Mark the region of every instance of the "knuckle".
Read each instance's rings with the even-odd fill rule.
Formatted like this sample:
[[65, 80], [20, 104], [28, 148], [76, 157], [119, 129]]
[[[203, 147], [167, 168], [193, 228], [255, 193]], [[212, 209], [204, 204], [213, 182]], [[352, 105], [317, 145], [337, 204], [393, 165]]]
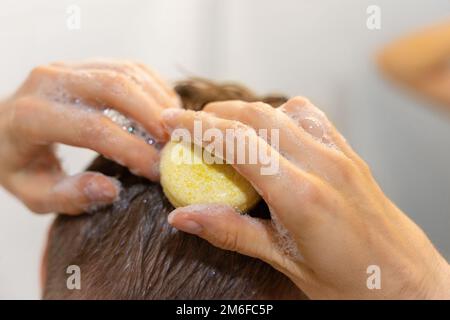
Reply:
[[213, 112], [217, 110], [220, 110], [221, 106], [223, 106], [223, 102], [209, 102], [211, 103], [207, 103], [203, 108], [203, 111], [208, 112]]
[[237, 233], [233, 233], [228, 231], [228, 232], [225, 233], [221, 242], [221, 245], [223, 249], [233, 251], [237, 251], [239, 242]]
[[361, 168], [350, 159], [344, 156], [338, 156], [333, 159], [335, 174], [338, 183], [346, 185], [352, 185], [357, 182], [360, 173], [362, 173]]
[[32, 98], [28, 96], [24, 96], [17, 99], [13, 105], [14, 112], [15, 116], [20, 117], [28, 115], [29, 113], [34, 111], [35, 107]]
[[250, 102], [252, 103], [248, 103], [246, 107], [243, 110], [244, 113], [250, 113], [252, 117], [253, 116], [260, 116], [264, 114], [266, 114], [271, 110], [273, 109], [266, 104], [262, 102]]
[[44, 201], [49, 199], [47, 199], [40, 194], [34, 192], [30, 192], [22, 187], [24, 186], [18, 184], [16, 180], [10, 178], [7, 182], [8, 188], [11, 192], [13, 194], [31, 211], [35, 213], [46, 213], [50, 212], [50, 206], [49, 201]]
[[41, 66], [34, 67], [30, 72], [28, 79], [34, 82], [38, 81], [42, 81], [43, 78], [49, 78], [55, 75], [58, 71], [55, 66], [49, 65], [39, 65]]
[[133, 79], [134, 78], [130, 75], [127, 76], [127, 75], [123, 73], [116, 73], [116, 74], [111, 80], [111, 84], [113, 88], [116, 88], [116, 92], [124, 93], [129, 94], [131, 93], [136, 84]]
[[300, 201], [312, 204], [319, 203], [322, 199], [322, 192], [321, 187], [316, 180], [312, 177], [307, 176], [303, 173], [294, 171], [287, 174], [287, 180], [291, 182], [289, 185], [294, 185], [298, 186], [294, 189], [289, 189], [293, 191], [295, 190], [296, 196], [302, 200]]
[[280, 106], [280, 109], [284, 111], [286, 113], [291, 116], [296, 115], [301, 112], [307, 108], [311, 108], [313, 105], [307, 98], [299, 96], [290, 99], [284, 104]]
[[103, 82], [105, 87], [109, 88], [113, 92], [126, 92], [128, 91], [130, 86], [131, 80], [127, 78], [124, 74], [118, 71], [112, 70], [107, 70], [109, 71], [104, 71], [100, 72], [99, 77], [98, 75], [99, 80]]
[[358, 169], [354, 163], [349, 159], [343, 156], [342, 156], [335, 159], [335, 163], [337, 167], [338, 173], [340, 178], [343, 183], [352, 183], [354, 182], [357, 175]]
[[48, 205], [41, 200], [32, 196], [27, 196], [22, 199], [27, 208], [33, 212], [38, 213], [47, 213], [51, 210], [48, 209]]
[[110, 82], [120, 86], [126, 87], [130, 81], [124, 74], [118, 71], [112, 70], [107, 73], [106, 79]]
[[12, 107], [12, 116], [11, 123], [13, 127], [15, 132], [29, 132], [32, 128], [29, 120], [34, 117], [37, 110], [38, 109], [36, 101], [31, 97], [25, 96], [16, 100]]
[[42, 84], [42, 81], [45, 79], [51, 78], [52, 75], [54, 75], [54, 69], [50, 66], [37, 66], [32, 69], [29, 74], [25, 82], [26, 85], [30, 88], [35, 88]]
[[49, 68], [50, 67], [41, 65], [41, 66], [34, 67], [30, 72], [29, 77], [31, 78], [42, 77], [40, 76], [47, 74], [49, 70]]
[[299, 104], [303, 106], [312, 104], [312, 103], [308, 98], [301, 96], [295, 96], [295, 97], [291, 99], [291, 101], [297, 104]]
[[315, 204], [320, 203], [322, 199], [322, 195], [320, 191], [318, 186], [311, 182], [304, 182], [304, 183], [302, 187], [302, 199], [310, 204]]

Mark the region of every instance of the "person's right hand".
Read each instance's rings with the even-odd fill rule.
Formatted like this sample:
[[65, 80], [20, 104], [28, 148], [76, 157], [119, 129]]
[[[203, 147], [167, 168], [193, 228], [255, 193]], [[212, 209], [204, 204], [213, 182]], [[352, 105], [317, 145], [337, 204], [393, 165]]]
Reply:
[[56, 63], [35, 68], [24, 83], [15, 94], [0, 104], [0, 184], [25, 203], [31, 210], [39, 213], [52, 212], [76, 214], [97, 206], [113, 202], [117, 197], [120, 190], [120, 184], [116, 179], [92, 172], [86, 172], [73, 176], [67, 176], [63, 171], [54, 153], [54, 144], [58, 143], [91, 149], [129, 168], [132, 172], [155, 181], [159, 179], [158, 167], [159, 155], [156, 149], [139, 138], [128, 133], [102, 114], [100, 108], [108, 107], [116, 110], [138, 122], [157, 140], [164, 141], [167, 137], [160, 120], [160, 113], [163, 109], [171, 107], [180, 107], [180, 100], [174, 91], [154, 72], [142, 64], [125, 61], [103, 60], [96, 60], [79, 63]]
[[[170, 214], [168, 220], [173, 226], [183, 231], [198, 235], [219, 247], [262, 259], [286, 275], [311, 298], [401, 298], [450, 298], [450, 266], [433, 246], [421, 229], [415, 224], [386, 197], [373, 178], [367, 165], [351, 148], [322, 112], [304, 98], [296, 97], [277, 109], [262, 103], [248, 103], [240, 101], [229, 101], [209, 104], [200, 112], [176, 110], [164, 110], [163, 120], [170, 131], [180, 128], [189, 130], [196, 144], [203, 146], [211, 144], [211, 135], [194, 135], [194, 122], [200, 120], [203, 130], [214, 129], [214, 146], [223, 143], [226, 157], [237, 171], [250, 181], [271, 209], [272, 222], [237, 214], [233, 208], [222, 205], [195, 205], [177, 209]], [[246, 130], [249, 139], [244, 142], [245, 156], [250, 154], [252, 145], [264, 149], [263, 153], [279, 159], [279, 169], [274, 174], [264, 175], [261, 170], [266, 164], [260, 161], [255, 164], [237, 162], [237, 153], [237, 142], [232, 130]], [[279, 142], [263, 139], [256, 133], [260, 129], [272, 130], [279, 129]], [[381, 288], [377, 288], [377, 281], [371, 282], [369, 276], [378, 269]]]

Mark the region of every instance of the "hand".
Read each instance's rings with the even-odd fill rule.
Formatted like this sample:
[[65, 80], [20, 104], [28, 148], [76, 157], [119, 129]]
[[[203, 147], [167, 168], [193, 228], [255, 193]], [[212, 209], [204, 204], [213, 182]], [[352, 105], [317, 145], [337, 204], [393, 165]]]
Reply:
[[450, 111], [450, 70], [448, 62], [450, 58], [450, 23], [446, 21], [440, 23], [403, 37], [386, 46], [378, 55], [378, 63], [381, 69], [391, 78], [411, 88], [416, 92], [441, 104], [446, 107], [446, 111]]
[[99, 60], [80, 63], [56, 63], [35, 68], [17, 92], [0, 105], [0, 131], [2, 139], [0, 146], [0, 182], [4, 187], [21, 200], [33, 211], [41, 213], [50, 212], [61, 212], [71, 214], [76, 214], [97, 206], [112, 203], [118, 196], [120, 185], [117, 180], [98, 173], [88, 172], [69, 177], [64, 173], [54, 152], [54, 144], [59, 143], [91, 149], [126, 166], [135, 173], [153, 180], [158, 180], [157, 164], [159, 157], [157, 150], [139, 138], [128, 133], [102, 114], [100, 108], [110, 107], [128, 116], [138, 122], [157, 140], [164, 141], [167, 137], [160, 121], [160, 113], [164, 108], [180, 106], [179, 99], [173, 90], [169, 87], [152, 71], [145, 66], [137, 63]]
[[[195, 120], [201, 121], [203, 130], [215, 128], [222, 132], [224, 138], [218, 143], [236, 143], [233, 136], [225, 135], [225, 129], [247, 129], [249, 133], [249, 142], [245, 144], [246, 152], [253, 141], [266, 149], [267, 153], [279, 159], [279, 170], [275, 175], [261, 175], [262, 163], [252, 164], [236, 164], [235, 148], [224, 148], [235, 169], [248, 179], [270, 207], [272, 217], [271, 221], [261, 220], [238, 214], [231, 208], [223, 205], [196, 205], [174, 210], [167, 220], [176, 228], [199, 236], [219, 247], [262, 259], [286, 275], [311, 298], [450, 298], [450, 269], [448, 264], [432, 245], [424, 233], [387, 198], [374, 180], [366, 163], [354, 152], [321, 111], [304, 98], [296, 97], [276, 110], [263, 103], [248, 103], [237, 101], [211, 103], [201, 112], [174, 110], [163, 111], [163, 121], [170, 132], [176, 128], [186, 128], [193, 134]], [[257, 129], [279, 129], [279, 151], [256, 134]], [[371, 265], [379, 266], [381, 273], [381, 289], [368, 289], [367, 282]], [[204, 146], [212, 142], [194, 140], [198, 144]]]

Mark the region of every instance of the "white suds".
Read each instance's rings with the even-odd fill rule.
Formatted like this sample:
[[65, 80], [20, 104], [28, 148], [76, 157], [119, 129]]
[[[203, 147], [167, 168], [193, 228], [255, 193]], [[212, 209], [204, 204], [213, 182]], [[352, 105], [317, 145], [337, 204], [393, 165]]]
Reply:
[[292, 259], [299, 261], [303, 261], [304, 259], [299, 250], [297, 245], [287, 229], [283, 226], [274, 212], [274, 211], [269, 205], [269, 210], [271, 214], [272, 223], [276, 231], [276, 243], [280, 250], [286, 255]]

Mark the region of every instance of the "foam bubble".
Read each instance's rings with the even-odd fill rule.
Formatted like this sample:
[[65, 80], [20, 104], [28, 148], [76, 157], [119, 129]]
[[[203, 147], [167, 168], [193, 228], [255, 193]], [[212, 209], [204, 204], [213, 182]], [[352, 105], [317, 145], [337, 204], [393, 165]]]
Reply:
[[113, 204], [114, 209], [118, 211], [123, 211], [128, 209], [131, 201], [139, 194], [145, 191], [146, 187], [144, 185], [138, 184], [139, 185], [134, 185], [129, 188], [123, 190], [121, 191], [119, 199], [116, 200]]
[[102, 111], [103, 115], [110, 119], [124, 130], [131, 134], [132, 134], [143, 140], [148, 144], [153, 146], [158, 150], [162, 148], [162, 144], [160, 143], [151, 135], [137, 122], [114, 109], [110, 108], [104, 108]]
[[330, 148], [334, 149], [339, 150], [337, 146], [334, 142], [330, 135], [330, 130], [331, 130], [329, 121], [324, 113], [319, 109], [310, 104], [302, 106], [295, 107], [297, 106], [283, 107], [279, 110], [284, 113], [290, 117], [296, 124], [306, 132], [314, 139]]
[[280, 250], [291, 259], [299, 261], [303, 261], [304, 259], [300, 252], [296, 243], [292, 237], [289, 232], [279, 220], [273, 209], [269, 205], [269, 210], [271, 214], [272, 224], [274, 226], [276, 233], [276, 243]]

